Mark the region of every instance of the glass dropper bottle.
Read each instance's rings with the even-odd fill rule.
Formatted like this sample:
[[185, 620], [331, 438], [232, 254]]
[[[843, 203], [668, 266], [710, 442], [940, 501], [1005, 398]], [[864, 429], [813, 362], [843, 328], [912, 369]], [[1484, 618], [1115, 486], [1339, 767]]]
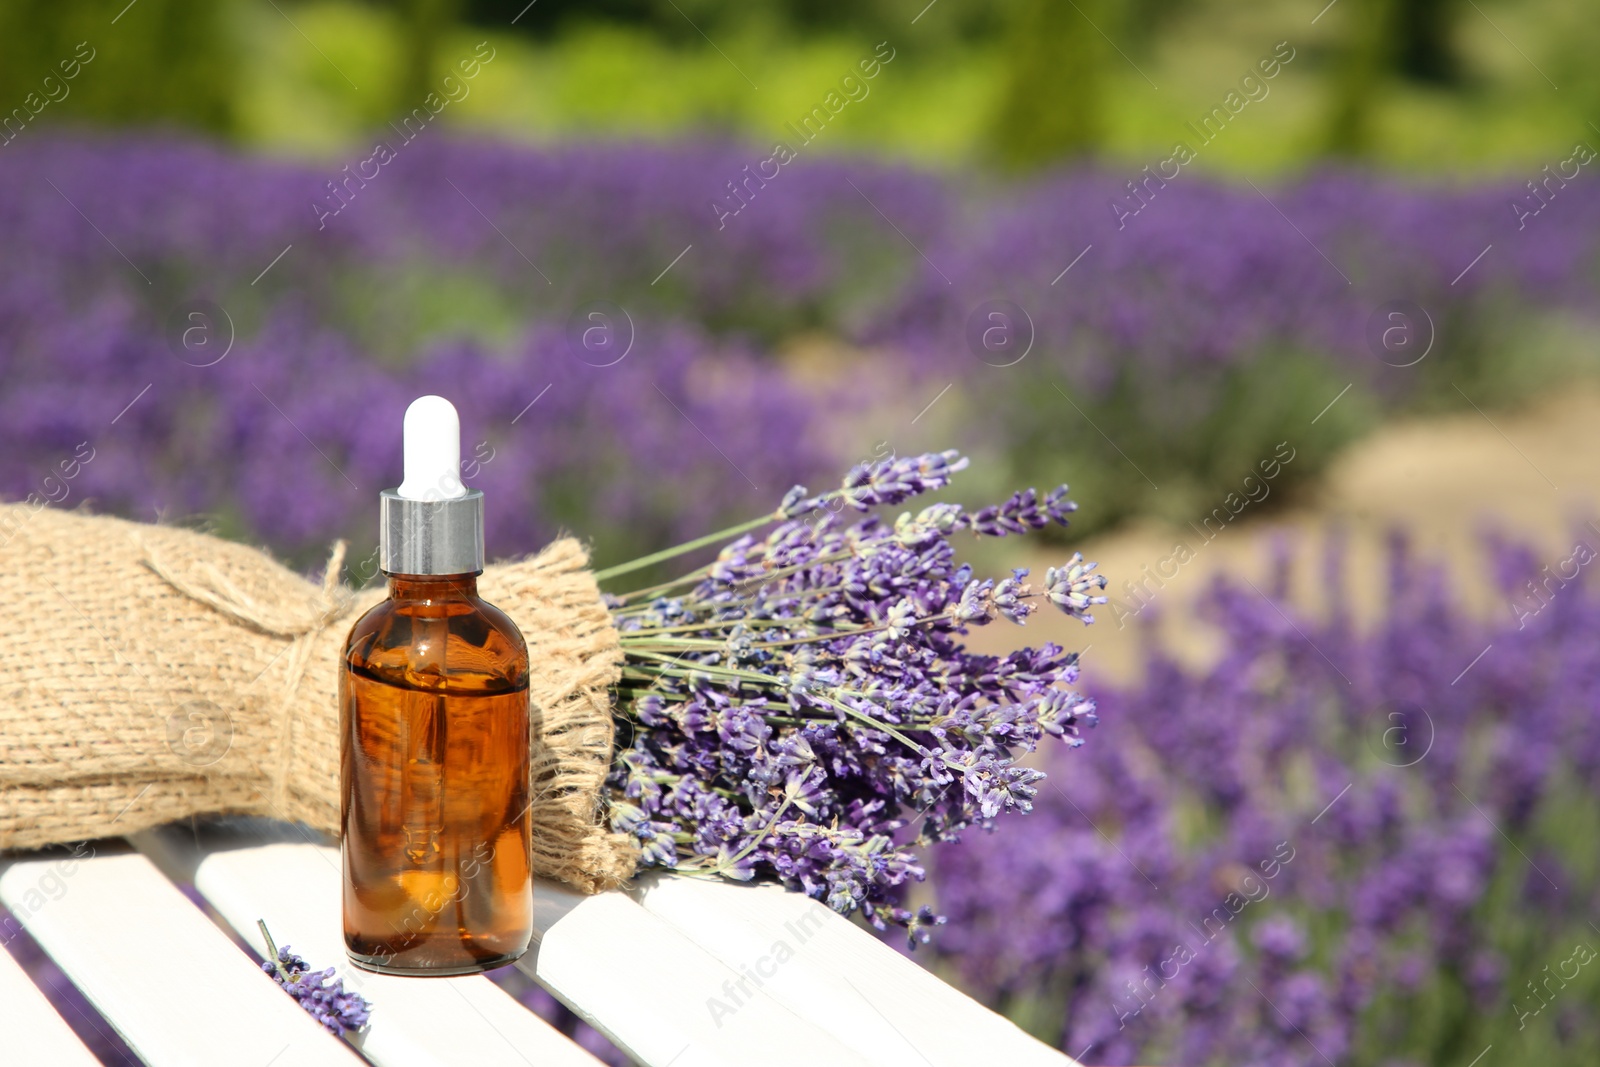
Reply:
[[380, 495], [380, 566], [388, 581], [388, 598], [360, 618], [349, 632], [340, 673], [343, 920], [347, 952], [358, 967], [404, 975], [460, 975], [499, 967], [519, 958], [531, 941], [529, 665], [524, 638], [509, 617], [477, 595], [476, 581], [483, 568], [483, 494], [460, 481], [460, 431], [457, 410], [441, 396], [422, 396], [409, 406], [403, 422], [405, 481]]

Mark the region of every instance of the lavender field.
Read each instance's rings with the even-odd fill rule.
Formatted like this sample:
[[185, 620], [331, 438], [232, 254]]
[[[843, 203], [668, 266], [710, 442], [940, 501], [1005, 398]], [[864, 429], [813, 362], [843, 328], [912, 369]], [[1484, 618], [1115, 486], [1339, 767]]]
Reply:
[[[261, 159], [188, 140], [41, 137], [0, 157], [0, 208], [9, 242], [0, 267], [0, 349], [7, 359], [0, 492], [71, 495], [122, 515], [210, 518], [223, 531], [263, 542], [309, 566], [335, 535], [365, 544], [369, 492], [395, 478], [384, 432], [410, 395], [449, 387], [467, 413], [474, 476], [494, 496], [490, 540], [507, 552], [528, 551], [562, 527], [578, 530], [615, 558], [759, 508], [772, 488], [837, 469], [892, 435], [901, 450], [957, 444], [979, 456], [993, 486], [1070, 480], [1083, 509], [1080, 532], [1153, 511], [1188, 518], [1294, 430], [1299, 457], [1285, 483], [1306, 479], [1386, 410], [1505, 403], [1584, 365], [1582, 352], [1535, 358], [1547, 322], [1592, 319], [1600, 280], [1600, 197], [1589, 184], [1565, 192], [1564, 221], [1516, 230], [1512, 188], [1436, 189], [1337, 171], [1267, 190], [1196, 180], [1167, 189], [1120, 228], [1105, 203], [1116, 179], [1088, 171], [1042, 177], [1021, 194], [902, 167], [825, 160], [760, 188], [745, 178], [746, 207], [719, 228], [713, 203], [747, 163], [735, 145], [538, 150], [421, 140], [376, 177]], [[794, 354], [796, 339], [822, 340], [841, 355], [816, 373]], [[1396, 299], [1418, 308], [1389, 342], [1371, 320]], [[67, 486], [40, 482], [85, 443], [95, 456]], [[1306, 421], [1348, 385], [1352, 394], [1313, 425]], [[916, 408], [950, 391], [923, 421]]]
[[[1198, 672], [1156, 652], [1137, 686], [1098, 690], [1101, 724], [1088, 749], [1048, 760], [1056, 786], [1042, 789], [1033, 815], [943, 849], [934, 862], [935, 898], [950, 920], [932, 951], [967, 986], [1091, 1062], [1464, 1064], [1488, 1045], [1513, 1048], [1529, 1062], [1585, 1063], [1600, 1051], [1593, 1025], [1600, 853], [1594, 846], [1600, 762], [1594, 727], [1600, 670], [1593, 639], [1599, 605], [1591, 578], [1564, 583], [1527, 625], [1464, 616], [1458, 592], [1418, 546], [1395, 540], [1388, 565], [1389, 602], [1377, 629], [1361, 633], [1344, 610], [1314, 618], [1287, 600], [1281, 577], [1265, 589], [1222, 579], [1206, 598], [1207, 621], [1224, 632], [1221, 660]], [[1488, 543], [1484, 553], [1489, 579], [1509, 592], [1540, 581], [1542, 560], [1512, 543]], [[1329, 589], [1348, 587], [1337, 546], [1321, 562]]]

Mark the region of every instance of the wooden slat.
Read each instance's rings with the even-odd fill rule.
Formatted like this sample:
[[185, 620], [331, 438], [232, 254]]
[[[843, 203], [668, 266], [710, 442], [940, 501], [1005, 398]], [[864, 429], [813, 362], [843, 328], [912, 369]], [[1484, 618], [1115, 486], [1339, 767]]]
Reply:
[[3, 1022], [5, 1062], [24, 1064], [48, 1064], [54, 1067], [98, 1067], [99, 1061], [81, 1042], [8, 952], [0, 948], [0, 1018]]
[[691, 937], [711, 954], [797, 1014], [829, 1032], [876, 1064], [910, 1064], [922, 1067], [963, 1067], [983, 1063], [1069, 1067], [1075, 1061], [1033, 1038], [1006, 1019], [988, 1010], [820, 903], [771, 885], [742, 885], [670, 875], [653, 875], [640, 879], [636, 892], [645, 909]]
[[[650, 913], [625, 894], [615, 892], [586, 897], [541, 882], [535, 896], [536, 947], [517, 965], [636, 1059], [650, 1067], [808, 1067], [883, 1063], [856, 1051], [757, 988], [736, 993], [739, 974], [703, 950], [696, 936], [676, 929]], [[714, 997], [729, 1005], [728, 1012], [715, 1011], [710, 1004]]]
[[[1048, 1067], [1075, 1067], [1074, 1061], [1048, 1048], [825, 908], [773, 886], [751, 887], [651, 875], [634, 892], [585, 897], [541, 881], [535, 891], [536, 945], [518, 966], [647, 1067], [728, 1067], [833, 1064], [906, 1064], [910, 1067], [999, 1062]], [[419, 1001], [385, 1013], [381, 995], [386, 981], [400, 990], [431, 990], [486, 979], [390, 979], [345, 967], [338, 913], [338, 857], [336, 849], [308, 843], [281, 843], [282, 826], [265, 831], [274, 842], [219, 849], [216, 834], [198, 848], [187, 831], [171, 829], [139, 837], [141, 847], [195, 872], [196, 884], [235, 929], [255, 943], [255, 918], [266, 917], [280, 943], [291, 943], [316, 966], [333, 965], [377, 1005], [364, 1052], [377, 1063], [454, 1062], [469, 1028], [458, 1021], [440, 1027], [447, 1045], [428, 1044], [442, 1005]], [[524, 1062], [475, 1049], [472, 1062]], [[527, 1062], [568, 1062], [530, 1051]], [[408, 1026], [416, 1032], [386, 1045]], [[397, 1030], [378, 1024], [387, 1015]], [[535, 1018], [497, 992], [528, 1019]], [[190, 859], [171, 859], [187, 849]]]
[[100, 842], [91, 857], [75, 860], [51, 854], [12, 863], [0, 876], [0, 899], [22, 920], [32, 935], [141, 1058], [158, 1067], [213, 1067], [218, 1064], [349, 1067], [358, 1061], [343, 1042], [329, 1034], [280, 989], [144, 857]]
[[[269, 844], [211, 850], [210, 845], [240, 841], [215, 835], [200, 846], [188, 831], [169, 827], [134, 839], [177, 873], [192, 867], [195, 886], [223, 919], [264, 957], [265, 947], [255, 922], [264, 918], [278, 945], [288, 944], [314, 968], [334, 967], [348, 989], [358, 991], [373, 1004], [371, 1023], [358, 1042], [364, 1056], [382, 1067], [467, 1063], [475, 1067], [600, 1067], [598, 1061], [483, 976], [424, 979], [381, 975], [356, 968], [348, 962], [343, 944], [339, 855], [336, 849], [300, 841], [276, 840]], [[289, 836], [268, 826], [267, 837]]]

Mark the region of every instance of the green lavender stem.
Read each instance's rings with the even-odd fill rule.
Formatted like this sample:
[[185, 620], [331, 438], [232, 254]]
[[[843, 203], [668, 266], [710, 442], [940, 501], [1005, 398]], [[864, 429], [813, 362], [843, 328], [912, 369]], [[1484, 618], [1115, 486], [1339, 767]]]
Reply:
[[[644, 568], [729, 539], [777, 520], [781, 516], [770, 514], [646, 556], [595, 572], [596, 581], [603, 581]], [[640, 590], [626, 596], [634, 596], [646, 591]]]

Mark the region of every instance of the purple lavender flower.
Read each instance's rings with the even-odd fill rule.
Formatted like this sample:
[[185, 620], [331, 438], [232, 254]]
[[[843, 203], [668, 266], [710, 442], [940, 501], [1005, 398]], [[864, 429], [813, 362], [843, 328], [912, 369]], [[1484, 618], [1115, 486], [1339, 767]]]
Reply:
[[1093, 624], [1093, 616], [1087, 610], [1090, 606], [1107, 603], [1107, 598], [1102, 595], [1092, 595], [1091, 590], [1104, 589], [1107, 580], [1102, 576], [1090, 574], [1097, 564], [1084, 561], [1081, 553], [1075, 553], [1067, 566], [1060, 568], [1048, 568], [1046, 574], [1046, 587], [1050, 601], [1067, 613], [1082, 620], [1086, 624]]
[[371, 1005], [359, 994], [344, 990], [342, 979], [337, 979], [333, 968], [312, 972], [304, 959], [291, 952], [287, 944], [280, 948], [275, 945], [264, 923], [259, 922], [260, 927], [268, 946], [268, 959], [262, 962], [261, 969], [268, 974], [329, 1032], [340, 1035], [363, 1028], [370, 1019]]
[[859, 511], [867, 511], [874, 507], [897, 505], [917, 495], [943, 488], [949, 484], [951, 476], [967, 466], [968, 460], [954, 450], [911, 457], [892, 458], [858, 464], [847, 473], [838, 490], [816, 496], [808, 496], [803, 485], [791, 488], [781, 502], [776, 514], [781, 518], [795, 518], [816, 511], [837, 500]]

